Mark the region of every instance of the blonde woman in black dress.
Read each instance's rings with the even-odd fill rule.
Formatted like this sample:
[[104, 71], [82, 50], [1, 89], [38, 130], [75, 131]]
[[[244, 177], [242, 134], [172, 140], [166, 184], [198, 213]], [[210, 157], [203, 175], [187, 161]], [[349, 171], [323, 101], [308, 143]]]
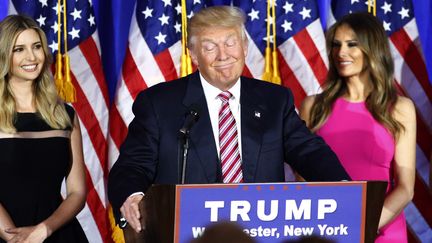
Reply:
[[[75, 217], [83, 207], [86, 199], [86, 189], [81, 136], [78, 120], [73, 109], [58, 98], [55, 85], [49, 69], [52, 59], [48, 49], [46, 37], [33, 19], [24, 16], [12, 15], [5, 18], [0, 24], [0, 191], [0, 242], [87, 242], [84, 232]], [[65, 178], [66, 194], [64, 200], [61, 195], [61, 184]]]

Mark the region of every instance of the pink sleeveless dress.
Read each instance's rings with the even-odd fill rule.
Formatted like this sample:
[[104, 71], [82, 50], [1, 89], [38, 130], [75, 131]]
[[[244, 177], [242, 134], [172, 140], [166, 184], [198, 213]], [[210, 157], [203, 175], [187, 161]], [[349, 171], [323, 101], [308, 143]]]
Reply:
[[[391, 182], [392, 180], [393, 160], [395, 149], [395, 142], [391, 134], [387, 129], [376, 121], [367, 109], [364, 102], [360, 102], [356, 103], [347, 101], [342, 98], [338, 98], [333, 105], [332, 111], [324, 125], [317, 132], [335, 152], [344, 167], [353, 180], [383, 180], [389, 183], [387, 193], [392, 190]], [[406, 224], [403, 212], [385, 227], [380, 230], [380, 234], [377, 238], [375, 242], [380, 243], [400, 243], [407, 242]]]

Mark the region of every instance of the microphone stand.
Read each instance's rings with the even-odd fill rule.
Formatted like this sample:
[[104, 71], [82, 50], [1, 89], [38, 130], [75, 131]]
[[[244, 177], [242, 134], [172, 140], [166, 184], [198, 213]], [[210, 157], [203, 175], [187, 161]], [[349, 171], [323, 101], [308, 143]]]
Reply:
[[178, 152], [179, 150], [178, 157], [178, 168], [180, 173], [180, 166], [181, 168], [181, 175], [179, 175], [180, 183], [183, 184], [185, 183], [186, 170], [187, 160], [189, 145], [189, 136], [190, 130], [195, 123], [198, 119], [199, 118], [199, 114], [195, 109], [191, 109], [188, 115], [185, 120], [183, 127], [179, 130], [179, 139]]
[[182, 138], [183, 143], [182, 152], [182, 167], [181, 180], [181, 184], [185, 184], [186, 166], [187, 162], [187, 158], [189, 146], [189, 132], [185, 133], [187, 134], [183, 134], [183, 140]]

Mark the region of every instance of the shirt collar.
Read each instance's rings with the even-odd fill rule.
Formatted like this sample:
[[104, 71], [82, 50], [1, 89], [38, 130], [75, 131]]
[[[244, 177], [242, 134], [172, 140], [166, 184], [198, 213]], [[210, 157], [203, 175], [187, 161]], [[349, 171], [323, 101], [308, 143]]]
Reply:
[[[199, 73], [200, 77], [200, 79], [204, 92], [205, 96], [210, 98], [211, 96], [211, 99], [218, 99], [218, 95], [223, 91], [212, 85], [203, 77], [201, 73]], [[240, 100], [240, 88], [241, 86], [240, 77], [236, 82], [233, 87], [231, 87], [228, 91], [233, 95], [233, 99], [238, 103]]]

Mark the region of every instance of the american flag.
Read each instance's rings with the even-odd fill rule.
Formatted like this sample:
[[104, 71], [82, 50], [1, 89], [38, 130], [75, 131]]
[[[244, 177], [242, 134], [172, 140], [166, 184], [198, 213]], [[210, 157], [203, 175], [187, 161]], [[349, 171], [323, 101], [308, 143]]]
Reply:
[[[133, 118], [131, 111], [132, 103], [138, 92], [157, 83], [171, 80], [179, 77], [181, 48], [180, 37], [180, 1], [137, 1], [131, 24], [127, 50], [120, 81], [117, 86], [114, 104], [111, 108], [110, 119], [109, 159], [111, 167], [117, 157], [119, 148], [127, 132], [127, 126]], [[396, 78], [402, 91], [416, 103], [418, 118], [417, 174], [414, 200], [406, 209], [410, 238], [410, 242], [432, 242], [431, 238], [432, 212], [430, 208], [432, 201], [428, 188], [429, 157], [432, 149], [432, 104], [432, 93], [419, 43], [417, 30], [411, 1], [377, 1], [377, 16], [381, 18], [389, 36], [396, 67]], [[305, 96], [320, 92], [320, 87], [325, 78], [328, 67], [325, 46], [324, 31], [320, 22], [317, 1], [309, 0], [276, 0], [276, 40], [279, 58], [279, 67], [282, 83], [293, 91], [296, 107], [300, 105]], [[261, 79], [264, 70], [264, 57], [266, 42], [267, 0], [254, 0], [248, 1], [234, 0], [217, 3], [237, 6], [243, 9], [247, 17], [246, 28], [250, 42], [244, 75]], [[331, 1], [331, 16], [320, 16], [332, 20], [352, 11], [367, 11], [367, 0]], [[192, 16], [195, 11], [204, 6], [214, 5], [216, 1], [190, 0], [187, 4], [187, 16]], [[275, 37], [271, 36], [271, 42]]]
[[[432, 151], [432, 86], [428, 77], [423, 55], [419, 41], [419, 37], [412, 2], [408, 0], [396, 0], [392, 1], [376, 0], [376, 15], [382, 22], [384, 28], [388, 34], [392, 54], [395, 64], [395, 78], [401, 93], [411, 98], [415, 104], [417, 111], [417, 159], [416, 164], [417, 170], [415, 186], [415, 193], [412, 202], [406, 207], [405, 211], [409, 229], [409, 238], [410, 242], [432, 242], [432, 212], [431, 208], [432, 202], [432, 197], [428, 190], [430, 165], [429, 159]], [[364, 11], [368, 10], [368, 1], [353, 0], [349, 1], [333, 1], [331, 5], [331, 15], [329, 19], [332, 22], [337, 19], [350, 12]]]
[[[107, 205], [106, 190], [105, 186], [108, 171], [107, 160], [108, 115], [109, 99], [101, 62], [99, 41], [93, 8], [90, 0], [67, 1], [66, 11], [67, 17], [67, 35], [69, 54], [71, 62], [71, 76], [77, 95], [77, 102], [72, 104], [76, 111], [81, 125], [88, 192], [85, 209], [77, 216], [90, 242], [111, 242], [111, 229], [109, 225], [106, 211]], [[11, 0], [9, 4], [8, 14], [20, 13], [33, 17], [46, 33], [49, 47], [54, 55], [58, 52], [57, 32], [59, 24], [57, 20], [58, 5], [57, 0], [40, 0], [36, 1], [20, 0]], [[65, 6], [61, 6], [62, 14]], [[60, 27], [63, 31], [63, 23]]]

